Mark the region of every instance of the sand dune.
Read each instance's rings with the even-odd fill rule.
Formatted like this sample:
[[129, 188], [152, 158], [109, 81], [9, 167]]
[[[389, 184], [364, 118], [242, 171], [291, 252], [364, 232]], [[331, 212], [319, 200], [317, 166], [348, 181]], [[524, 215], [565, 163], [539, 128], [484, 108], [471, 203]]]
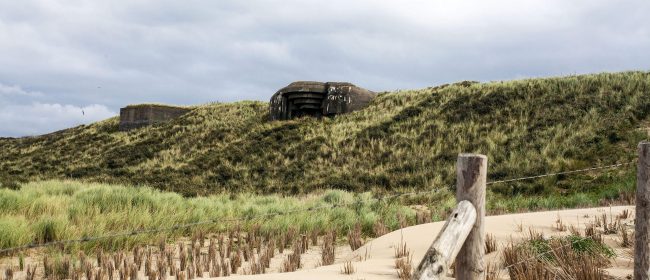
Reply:
[[[406, 228], [392, 232], [369, 242], [357, 250], [349, 253], [338, 260], [336, 264], [328, 266], [306, 269], [290, 273], [276, 273], [248, 276], [233, 276], [228, 279], [262, 279], [266, 280], [275, 279], [281, 280], [302, 279], [397, 279], [397, 272], [395, 266], [394, 248], [403, 239], [413, 256], [413, 267], [417, 265], [445, 222], [436, 222]], [[585, 225], [604, 213], [609, 217], [617, 215], [627, 208], [633, 213], [635, 206], [618, 206], [595, 208], [540, 212], [494, 216], [486, 217], [486, 232], [495, 236], [498, 242], [502, 245], [512, 239], [520, 239], [530, 227], [548, 236], [557, 235], [568, 235], [568, 231], [558, 232], [553, 226], [559, 217], [567, 226], [572, 225], [577, 228], [584, 229]], [[617, 256], [607, 270], [610, 275], [619, 278], [623, 278], [632, 273], [633, 263], [629, 249], [620, 248], [617, 243], [618, 236], [612, 235], [604, 237], [606, 243], [616, 250]], [[341, 273], [344, 261], [352, 261], [356, 272], [350, 275]], [[486, 256], [486, 262], [498, 261], [501, 253], [497, 251]], [[633, 229], [633, 215], [622, 222], [627, 226]], [[508, 277], [505, 271], [501, 275]]]

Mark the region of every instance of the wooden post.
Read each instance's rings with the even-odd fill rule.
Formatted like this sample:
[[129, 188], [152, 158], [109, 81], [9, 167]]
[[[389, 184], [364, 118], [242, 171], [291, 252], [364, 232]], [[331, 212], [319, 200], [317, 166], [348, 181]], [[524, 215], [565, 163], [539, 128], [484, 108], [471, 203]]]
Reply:
[[460, 154], [457, 160], [457, 176], [456, 195], [457, 201], [467, 200], [472, 203], [476, 210], [477, 214], [476, 221], [464, 244], [456, 258], [455, 272], [457, 280], [483, 280], [486, 278], [484, 261], [485, 247], [485, 235], [484, 226], [486, 185], [487, 163], [487, 156], [478, 154]]
[[448, 268], [462, 247], [476, 220], [476, 211], [473, 205], [468, 201], [461, 201], [449, 217], [433, 243], [427, 251], [424, 257], [418, 266], [412, 277], [413, 280], [434, 280], [443, 279]]
[[649, 240], [650, 229], [649, 225], [650, 221], [650, 143], [645, 141], [638, 144], [638, 150], [637, 184], [636, 197], [635, 238], [634, 280], [646, 280], [650, 279], [650, 238]]

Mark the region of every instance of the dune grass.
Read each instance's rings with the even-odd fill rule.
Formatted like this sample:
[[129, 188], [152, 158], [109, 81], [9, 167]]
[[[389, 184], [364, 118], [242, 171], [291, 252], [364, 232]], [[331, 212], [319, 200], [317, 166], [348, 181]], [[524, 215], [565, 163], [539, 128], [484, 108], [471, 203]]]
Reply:
[[[426, 207], [426, 214], [434, 221], [444, 220], [456, 203], [452, 190], [446, 189], [433, 193], [405, 196], [390, 200], [377, 200], [377, 196], [368, 192], [354, 193], [338, 190], [326, 190], [298, 196], [264, 195], [245, 193], [212, 195], [204, 197], [184, 197], [176, 193], [162, 191], [152, 188], [69, 181], [50, 180], [23, 184], [16, 189], [0, 188], [0, 248], [60, 240], [71, 239], [158, 228], [201, 221], [217, 221], [209, 224], [157, 233], [99, 240], [69, 247], [68, 249], [93, 249], [98, 247], [108, 250], [120, 250], [143, 244], [152, 244], [161, 239], [171, 240], [184, 236], [191, 236], [199, 232], [225, 232], [240, 228], [244, 230], [254, 225], [259, 226], [262, 234], [276, 235], [285, 234], [290, 227], [303, 234], [316, 230], [324, 233], [334, 230], [343, 238], [351, 228], [360, 225], [363, 236], [375, 236], [373, 230], [379, 220], [391, 231], [400, 228], [400, 219], [408, 225], [416, 224], [416, 212], [412, 206]], [[487, 210], [492, 214], [592, 206], [618, 202], [625, 203], [633, 196], [635, 187], [634, 168], [615, 171], [620, 174], [602, 173], [592, 177], [592, 181], [601, 184], [597, 187], [563, 195], [547, 196], [507, 196], [488, 189]], [[291, 212], [291, 214], [268, 217], [266, 214]], [[320, 209], [311, 211], [302, 211], [315, 207]], [[242, 220], [238, 222], [227, 221], [234, 219]]]
[[[0, 189], [0, 248], [67, 239], [75, 239], [136, 230], [170, 227], [174, 225], [212, 220], [216, 223], [160, 233], [132, 237], [101, 240], [85, 244], [84, 248], [101, 247], [107, 249], [124, 249], [136, 244], [150, 243], [162, 238], [189, 236], [197, 231], [221, 232], [239, 227], [245, 229], [255, 224], [260, 226], [261, 233], [276, 234], [286, 232], [290, 226], [300, 232], [309, 232], [315, 229], [325, 230], [337, 230], [341, 235], [358, 222], [367, 233], [378, 219], [391, 229], [398, 228], [397, 213], [412, 222], [415, 218], [415, 212], [409, 208], [395, 204], [382, 203], [372, 199], [369, 193], [354, 194], [338, 190], [334, 190], [298, 197], [284, 197], [277, 195], [238, 194], [234, 195], [213, 195], [206, 197], [185, 198], [178, 194], [145, 187], [133, 187], [69, 181], [44, 181], [25, 184], [18, 190]], [[292, 214], [273, 217], [259, 217], [265, 214], [281, 213], [289, 211], [298, 211]], [[331, 208], [327, 206], [351, 203], [351, 207]], [[312, 211], [299, 211], [314, 207], [323, 207], [323, 209]], [[241, 222], [225, 221], [241, 218]]]
[[[126, 132], [118, 131], [118, 117], [45, 136], [16, 139], [0, 139], [0, 179], [5, 185], [47, 179], [80, 179], [117, 184], [142, 185], [180, 193], [187, 196], [215, 194], [226, 192], [304, 194], [324, 189], [338, 189], [356, 192], [388, 193], [408, 189], [426, 190], [453, 185], [455, 156], [462, 151], [486, 154], [489, 158], [491, 180], [623, 162], [634, 159], [637, 142], [646, 138], [650, 104], [650, 72], [624, 72], [487, 83], [463, 83], [422, 89], [382, 93], [365, 109], [351, 114], [321, 119], [308, 118], [289, 121], [268, 121], [267, 103], [246, 101], [227, 104], [217, 103], [194, 107], [191, 112], [172, 122]], [[590, 176], [567, 176], [546, 180], [494, 186], [493, 192], [509, 196], [560, 195], [591, 184]]]
[[[191, 112], [171, 122], [126, 132], [118, 132], [118, 117], [40, 137], [0, 140], [0, 248], [32, 243], [75, 238], [207, 220], [255, 217], [259, 215], [353, 202], [353, 207], [332, 208], [265, 219], [251, 219], [238, 225], [244, 227], [259, 224], [266, 233], [283, 232], [292, 227], [304, 232], [317, 228], [325, 230], [336, 229], [342, 236], [359, 222], [364, 234], [369, 235], [378, 219], [391, 229], [398, 228], [400, 216], [414, 224], [416, 214], [409, 206], [426, 205], [433, 220], [442, 220], [455, 204], [453, 185], [455, 178], [454, 163], [459, 152], [485, 153], [489, 159], [488, 178], [494, 180], [633, 161], [637, 143], [647, 137], [650, 109], [650, 78], [649, 72], [626, 72], [489, 83], [462, 83], [416, 90], [382, 93], [364, 110], [331, 118], [268, 122], [267, 103], [249, 101], [226, 104], [216, 103], [193, 107]], [[609, 203], [631, 203], [634, 191], [634, 165], [618, 169], [491, 185], [488, 190], [487, 209], [492, 214], [601, 205]], [[238, 226], [224, 221], [205, 226], [174, 231], [170, 233], [102, 240], [85, 244], [83, 248], [121, 249], [158, 239], [192, 235], [197, 230], [220, 231]], [[408, 196], [386, 202], [379, 202], [371, 198], [411, 190], [440, 192], [427, 195]]]

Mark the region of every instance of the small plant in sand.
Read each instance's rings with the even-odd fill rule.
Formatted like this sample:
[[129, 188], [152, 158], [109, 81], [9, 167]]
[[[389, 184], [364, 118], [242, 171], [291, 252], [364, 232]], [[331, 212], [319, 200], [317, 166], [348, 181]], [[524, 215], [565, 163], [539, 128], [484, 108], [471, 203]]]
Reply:
[[289, 254], [283, 263], [283, 272], [291, 272], [295, 271], [300, 268], [301, 268], [301, 243], [298, 239], [298, 241], [294, 242], [292, 253]]
[[283, 244], [286, 246], [291, 246], [295, 244], [293, 243], [296, 238], [298, 234], [298, 230], [294, 227], [289, 227], [285, 235], [284, 242]]
[[498, 247], [497, 242], [493, 234], [487, 234], [485, 237], [485, 254], [488, 254], [496, 251]]
[[563, 232], [567, 230], [567, 227], [563, 222], [561, 218], [558, 213], [558, 215], [556, 221], [554, 225], [554, 229], [559, 232]]
[[264, 264], [260, 263], [262, 262], [257, 261], [255, 257], [254, 256], [251, 260], [250, 265], [250, 270], [251, 274], [264, 274], [266, 269], [265, 268]]
[[361, 236], [361, 224], [358, 223], [349, 231], [348, 236], [348, 242], [350, 246], [350, 247], [353, 251], [356, 250], [361, 247], [364, 243], [363, 239]]
[[309, 233], [310, 238], [312, 247], [313, 246], [317, 246], [318, 244], [318, 238], [321, 232], [319, 229], [315, 229], [310, 232]]
[[222, 276], [229, 276], [231, 275], [230, 264], [230, 260], [227, 258], [222, 258], [220, 263], [221, 267]]
[[539, 279], [566, 279], [603, 280], [606, 275], [603, 268], [608, 266], [614, 254], [612, 250], [604, 244], [588, 238], [572, 235], [560, 238], [545, 239], [539, 235], [531, 233], [529, 237], [521, 243], [512, 242], [504, 248], [502, 261], [508, 272], [510, 279], [516, 280]]
[[[5, 271], [4, 276], [4, 280], [13, 280], [13, 273], [14, 273], [12, 269], [13, 268], [7, 268]], [[1, 274], [0, 276], [2, 276]]]
[[400, 241], [400, 243], [396, 246], [394, 250], [395, 254], [394, 253], [395, 258], [409, 257], [410, 255], [410, 251], [407, 247], [406, 243], [402, 241]]
[[409, 226], [409, 223], [407, 218], [403, 213], [399, 212], [397, 214], [397, 218], [399, 226], [400, 229], [405, 228]]
[[26, 280], [34, 280], [35, 278], [37, 266], [35, 265], [27, 265], [26, 270]]
[[301, 253], [306, 253], [309, 248], [309, 240], [307, 235], [303, 234], [301, 235], [300, 236], [300, 241]]
[[515, 224], [516, 228], [516, 230], [515, 228], [516, 232], [523, 232], [523, 222], [520, 222]]
[[321, 264], [324, 265], [330, 265], [334, 263], [335, 259], [335, 233], [333, 232], [328, 232], [325, 236], [323, 240], [322, 250], [321, 255]]
[[344, 274], [349, 275], [355, 273], [355, 269], [351, 261], [346, 261], [348, 262], [345, 262], [341, 271]]
[[419, 224], [431, 223], [432, 222], [431, 213], [430, 211], [426, 210], [420, 210], [416, 212], [416, 223]]
[[592, 223], [588, 224], [587, 224], [584, 231], [586, 233], [584, 234], [585, 238], [587, 238], [591, 239], [598, 243], [602, 243], [603, 242], [602, 238], [602, 234], [598, 232], [596, 228], [596, 224]]
[[382, 219], [378, 219], [373, 225], [373, 232], [375, 237], [379, 237], [384, 235], [388, 233], [389, 231], [389, 230], [386, 226], [381, 220]]
[[19, 270], [24, 270], [25, 263], [24, 256], [21, 252], [19, 255]]
[[497, 280], [501, 279], [501, 270], [497, 262], [489, 262], [486, 266], [486, 272], [485, 270], [486, 280]]
[[619, 229], [620, 243], [621, 247], [626, 248], [631, 247], [633, 244], [634, 239], [630, 238], [631, 235], [629, 231], [623, 226], [622, 225]]
[[572, 235], [581, 236], [581, 232], [580, 231], [576, 226], [572, 225], [569, 226], [569, 231], [571, 234]]
[[404, 257], [402, 257], [395, 260], [395, 266], [397, 270], [398, 279], [405, 280], [411, 279], [413, 270], [412, 263], [412, 256], [408, 255], [410, 256]]
[[618, 220], [614, 220], [612, 216], [610, 216], [610, 220], [608, 223], [606, 213], [603, 213], [602, 217], [602, 221], [603, 233], [606, 234], [614, 234], [617, 232], [618, 226]]

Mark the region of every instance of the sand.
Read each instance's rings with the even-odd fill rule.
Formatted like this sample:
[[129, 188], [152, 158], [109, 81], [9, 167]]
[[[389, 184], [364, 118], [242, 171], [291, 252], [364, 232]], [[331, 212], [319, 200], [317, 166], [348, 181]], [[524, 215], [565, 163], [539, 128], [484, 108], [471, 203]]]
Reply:
[[[280, 280], [303, 279], [398, 279], [395, 264], [394, 250], [401, 239], [405, 242], [413, 256], [413, 267], [417, 265], [445, 222], [436, 222], [406, 228], [393, 232], [370, 241], [357, 250], [338, 257], [334, 265], [308, 268], [290, 273], [269, 273], [262, 275], [231, 276], [227, 279], [256, 279], [265, 280], [276, 279]], [[569, 231], [559, 232], [554, 226], [559, 217], [567, 227], [572, 225], [581, 230], [596, 217], [600, 217], [605, 213], [609, 217], [614, 217], [627, 208], [633, 214], [634, 206], [608, 207], [527, 213], [494, 216], [486, 217], [486, 233], [494, 235], [500, 246], [510, 241], [522, 238], [527, 232], [530, 227], [549, 236], [557, 236], [568, 235]], [[612, 262], [612, 266], [605, 270], [612, 276], [623, 279], [632, 273], [633, 267], [633, 262], [630, 249], [621, 248], [618, 244], [619, 235], [606, 235], [603, 240], [614, 249], [617, 256]], [[351, 260], [356, 273], [348, 275], [342, 273], [343, 264]], [[486, 256], [486, 263], [500, 260], [500, 250]], [[621, 222], [633, 230], [633, 215]], [[505, 270], [500, 274], [507, 279], [507, 274]]]

